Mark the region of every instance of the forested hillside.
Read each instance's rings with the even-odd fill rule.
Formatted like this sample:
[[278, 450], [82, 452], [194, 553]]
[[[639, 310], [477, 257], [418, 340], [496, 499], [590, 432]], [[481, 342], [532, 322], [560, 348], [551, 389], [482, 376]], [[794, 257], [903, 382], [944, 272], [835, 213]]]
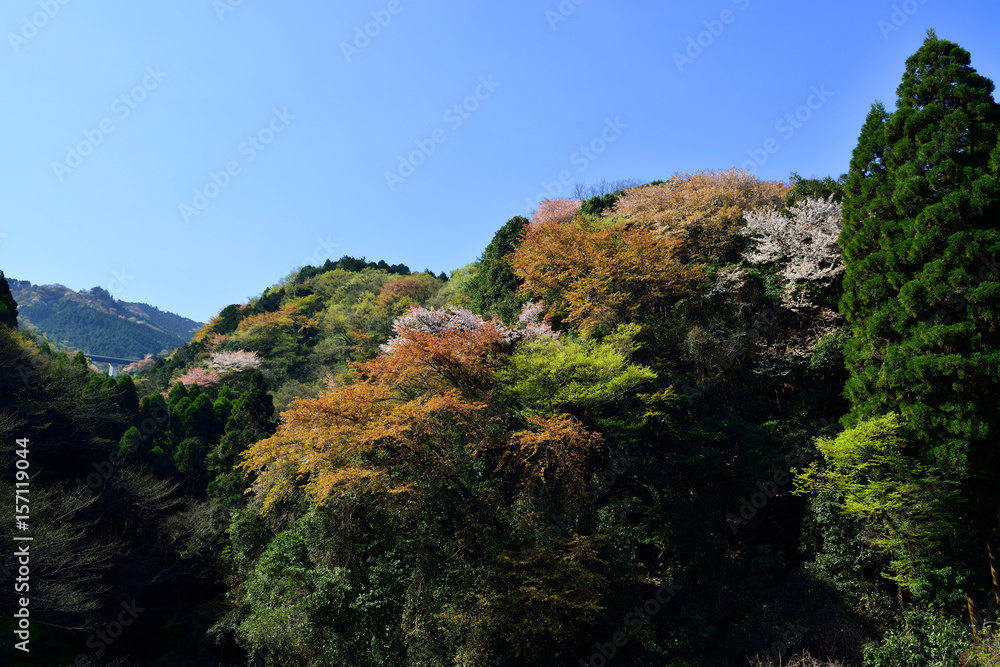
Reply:
[[10, 287], [19, 306], [21, 326], [59, 350], [82, 350], [89, 354], [130, 359], [137, 359], [171, 350], [187, 342], [202, 325], [194, 321], [143, 303], [130, 303], [117, 300], [105, 289], [96, 287], [88, 291], [75, 292], [60, 285], [33, 285], [27, 281], [9, 279]]
[[[295, 271], [247, 303], [229, 305], [170, 356], [140, 363], [118, 381], [89, 372], [84, 358], [57, 354], [17, 328], [18, 311], [0, 276], [0, 437], [31, 439], [32, 513], [39, 567], [32, 664], [176, 667], [619, 665], [662, 667], [943, 667], [1000, 665], [998, 556], [1000, 385], [1000, 107], [964, 49], [931, 33], [907, 62], [894, 111], [874, 103], [845, 175], [770, 181], [738, 168], [682, 173], [586, 199], [544, 200], [532, 216], [493, 222], [498, 231], [477, 260], [447, 275], [348, 257]], [[96, 639], [123, 611], [142, 608], [120, 641]], [[0, 599], [13, 608], [13, 589], [5, 584]], [[17, 563], [9, 552], [2, 563], [12, 577]]]

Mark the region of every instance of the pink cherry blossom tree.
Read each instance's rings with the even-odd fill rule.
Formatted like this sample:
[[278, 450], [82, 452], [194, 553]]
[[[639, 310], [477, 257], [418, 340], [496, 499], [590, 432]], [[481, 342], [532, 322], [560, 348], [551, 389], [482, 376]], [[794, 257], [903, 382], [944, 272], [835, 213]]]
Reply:
[[194, 367], [178, 379], [185, 387], [189, 387], [194, 384], [202, 386], [210, 386], [217, 383], [222, 379], [218, 372], [207, 370], [201, 367]]
[[554, 200], [546, 199], [539, 203], [537, 208], [531, 219], [531, 224], [542, 224], [551, 222], [562, 223], [570, 222], [580, 208], [582, 203], [580, 199], [571, 199], [563, 198]]

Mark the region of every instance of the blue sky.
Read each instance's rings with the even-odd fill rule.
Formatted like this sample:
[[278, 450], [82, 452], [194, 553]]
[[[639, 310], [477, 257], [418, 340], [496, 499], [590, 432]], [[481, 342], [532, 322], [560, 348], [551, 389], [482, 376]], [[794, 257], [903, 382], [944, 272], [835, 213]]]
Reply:
[[143, 301], [204, 322], [227, 304], [243, 302], [301, 265], [347, 254], [449, 272], [475, 259], [501, 225], [546, 195], [568, 194], [570, 184], [625, 178], [652, 180], [683, 171], [750, 165], [766, 179], [844, 173], [863, 120], [876, 98], [892, 107], [906, 58], [918, 48], [928, 27], [972, 52], [973, 66], [992, 79], [1000, 78], [1000, 8], [995, 1], [931, 0], [841, 2], [526, 0], [484, 3], [431, 0], [356, 0], [336, 3], [197, 0], [145, 3], [120, 0], [8, 0], [0, 12], [0, 84], [6, 95], [0, 173], [0, 268], [10, 277], [80, 289], [101, 285], [125, 301]]

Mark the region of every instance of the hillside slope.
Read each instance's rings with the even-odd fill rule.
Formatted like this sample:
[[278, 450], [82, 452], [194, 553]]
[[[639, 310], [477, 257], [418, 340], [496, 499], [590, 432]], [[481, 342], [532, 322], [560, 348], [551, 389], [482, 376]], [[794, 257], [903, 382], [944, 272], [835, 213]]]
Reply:
[[121, 302], [101, 287], [76, 292], [62, 285], [34, 285], [28, 281], [8, 279], [12, 293], [19, 306], [19, 321], [22, 328], [34, 333], [59, 349], [79, 349], [88, 354], [129, 358], [140, 358], [176, 348], [189, 341], [191, 337], [202, 325], [197, 322], [143, 303]]

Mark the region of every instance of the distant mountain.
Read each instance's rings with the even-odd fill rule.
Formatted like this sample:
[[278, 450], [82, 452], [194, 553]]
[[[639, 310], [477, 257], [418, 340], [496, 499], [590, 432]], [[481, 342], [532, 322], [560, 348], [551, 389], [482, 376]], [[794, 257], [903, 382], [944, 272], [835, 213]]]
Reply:
[[29, 282], [8, 278], [8, 282], [19, 309], [19, 325], [60, 349], [81, 350], [91, 355], [141, 359], [147, 355], [173, 349], [187, 343], [202, 324], [144, 303], [123, 302], [116, 299], [106, 290], [100, 287], [76, 292], [62, 285], [33, 285]]

